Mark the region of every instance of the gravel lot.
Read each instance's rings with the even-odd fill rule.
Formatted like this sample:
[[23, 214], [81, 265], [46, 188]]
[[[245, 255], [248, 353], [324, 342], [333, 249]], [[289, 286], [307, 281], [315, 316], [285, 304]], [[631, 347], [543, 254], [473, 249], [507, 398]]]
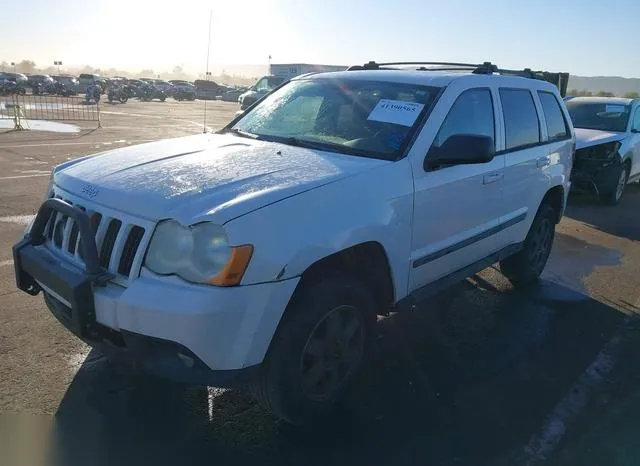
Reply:
[[[63, 329], [44, 307], [41, 297], [31, 298], [15, 289], [10, 247], [22, 233], [27, 218], [39, 207], [51, 167], [73, 157], [139, 142], [202, 132], [204, 102], [132, 102], [122, 105], [103, 105], [102, 128], [67, 134], [36, 131], [0, 133], [0, 464], [21, 464], [15, 458], [32, 459], [23, 464], [207, 464], [402, 465], [571, 464], [571, 451], [598, 433], [588, 429], [637, 396], [640, 344], [635, 317], [640, 314], [640, 185], [630, 186], [620, 206], [607, 208], [588, 197], [571, 197], [569, 210], [559, 226], [552, 255], [540, 286], [526, 293], [514, 290], [495, 268], [488, 269], [440, 295], [415, 313], [397, 314], [380, 320], [378, 345], [372, 361], [335, 421], [311, 428], [292, 428], [275, 420], [241, 393], [210, 388], [182, 387], [120, 371]], [[213, 130], [227, 123], [237, 109], [237, 103], [209, 102], [207, 126]], [[607, 461], [587, 455], [574, 464], [639, 464], [624, 459]]]

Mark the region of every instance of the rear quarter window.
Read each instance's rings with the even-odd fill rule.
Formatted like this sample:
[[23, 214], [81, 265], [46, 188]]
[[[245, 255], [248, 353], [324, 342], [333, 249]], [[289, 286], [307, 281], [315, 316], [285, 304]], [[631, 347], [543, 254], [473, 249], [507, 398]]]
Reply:
[[566, 139], [570, 137], [570, 130], [557, 98], [551, 92], [538, 91], [538, 95], [540, 100], [545, 118], [549, 141], [557, 141]]
[[499, 91], [503, 111], [503, 115], [505, 127], [505, 136], [506, 150], [513, 150], [535, 145], [540, 143], [540, 128], [538, 116], [533, 97], [530, 91], [526, 89], [510, 89], [504, 88]]

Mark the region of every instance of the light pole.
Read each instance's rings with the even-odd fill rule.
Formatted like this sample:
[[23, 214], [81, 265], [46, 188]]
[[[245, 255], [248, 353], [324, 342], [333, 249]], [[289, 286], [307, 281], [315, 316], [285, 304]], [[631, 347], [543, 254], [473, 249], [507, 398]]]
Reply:
[[54, 66], [57, 66], [58, 68], [58, 74], [60, 74], [60, 66], [63, 64], [62, 61], [54, 61]]

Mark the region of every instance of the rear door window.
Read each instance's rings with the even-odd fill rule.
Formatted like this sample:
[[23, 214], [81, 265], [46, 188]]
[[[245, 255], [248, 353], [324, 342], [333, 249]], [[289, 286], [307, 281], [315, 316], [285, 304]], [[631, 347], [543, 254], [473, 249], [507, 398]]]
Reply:
[[570, 137], [570, 133], [569, 128], [557, 98], [551, 92], [538, 91], [538, 96], [539, 96], [543, 111], [545, 117], [549, 141], [558, 141], [566, 139]]
[[528, 147], [540, 143], [540, 129], [538, 117], [533, 97], [528, 89], [508, 89], [504, 88], [500, 90], [500, 98], [502, 106], [505, 128], [506, 150], [513, 150]]

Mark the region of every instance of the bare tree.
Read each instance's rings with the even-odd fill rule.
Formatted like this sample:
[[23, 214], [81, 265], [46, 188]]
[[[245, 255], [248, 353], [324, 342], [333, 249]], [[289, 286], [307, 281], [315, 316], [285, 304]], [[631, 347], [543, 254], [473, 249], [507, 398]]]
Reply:
[[17, 70], [22, 73], [33, 73], [37, 71], [36, 63], [34, 61], [30, 60], [23, 60], [17, 64]]

